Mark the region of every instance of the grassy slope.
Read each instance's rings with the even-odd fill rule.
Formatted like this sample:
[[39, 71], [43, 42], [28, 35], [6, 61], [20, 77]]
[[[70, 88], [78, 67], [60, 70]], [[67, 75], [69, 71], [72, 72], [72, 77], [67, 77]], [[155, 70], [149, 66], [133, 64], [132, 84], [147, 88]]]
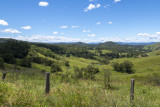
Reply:
[[[22, 73], [16, 74], [21, 78], [13, 78], [8, 78], [13, 75], [8, 74], [5, 83], [0, 83], [0, 92], [1, 97], [0, 104], [3, 106], [12, 106], [16, 105], [23, 106], [62, 106], [101, 106], [122, 106], [120, 107], [136, 106], [147, 107], [145, 106], [156, 107], [160, 107], [160, 91], [159, 87], [148, 85], [144, 85], [136, 81], [135, 88], [135, 99], [133, 105], [129, 103], [130, 81], [135, 75], [139, 76], [143, 76], [150, 75], [154, 73], [160, 74], [160, 55], [156, 55], [157, 51], [149, 53], [150, 57], [136, 58], [129, 58], [115, 59], [110, 62], [121, 62], [125, 60], [129, 60], [133, 62], [135, 66], [136, 74], [130, 74], [120, 73], [113, 71], [111, 65], [94, 65], [100, 68], [111, 69], [112, 75], [112, 80], [111, 84], [113, 89], [107, 90], [104, 89], [103, 78], [103, 72], [96, 75], [96, 81], [86, 80], [76, 80], [72, 79], [70, 74], [66, 78], [58, 76], [51, 74], [51, 93], [47, 97], [44, 93], [44, 89], [45, 79], [44, 74], [37, 73], [36, 71], [35, 75], [30, 75], [30, 73], [34, 74], [34, 70], [29, 73]], [[69, 71], [73, 71], [73, 70], [73, 66], [84, 67], [93, 62], [99, 63], [97, 61], [81, 58], [73, 57], [63, 58], [61, 59], [70, 61], [70, 66], [72, 69]], [[46, 69], [48, 72], [50, 68], [38, 64], [32, 63], [33, 68]], [[65, 66], [61, 66], [65, 70], [67, 70]]]
[[148, 45], [144, 46], [144, 49], [147, 49], [145, 50], [149, 49], [153, 51], [154, 51], [159, 48], [160, 50], [160, 43], [154, 43], [156, 44]]

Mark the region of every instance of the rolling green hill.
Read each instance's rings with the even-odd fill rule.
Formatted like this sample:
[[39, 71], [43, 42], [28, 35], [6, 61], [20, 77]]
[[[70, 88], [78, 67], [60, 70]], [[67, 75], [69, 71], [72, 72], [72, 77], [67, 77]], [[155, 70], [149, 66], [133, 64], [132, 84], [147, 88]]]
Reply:
[[[118, 45], [114, 43], [110, 42], [109, 43], [99, 44], [98, 50], [100, 55], [94, 54], [97, 47], [94, 46], [94, 48], [82, 43], [72, 44], [38, 44], [19, 42], [15, 41], [13, 46], [17, 46], [12, 49], [12, 45], [7, 46], [11, 49], [12, 58], [15, 58], [16, 63], [11, 63], [5, 62], [5, 69], [0, 69], [0, 76], [2, 77], [3, 71], [7, 72], [7, 76], [3, 82], [0, 78], [0, 106], [28, 106], [33, 107], [46, 106], [50, 106], [61, 107], [59, 106], [69, 107], [73, 106], [78, 107], [93, 107], [91, 106], [102, 107], [104, 106], [109, 107], [117, 106], [124, 107], [147, 107], [145, 106], [154, 107], [159, 107], [160, 103], [160, 62], [160, 50], [155, 50], [151, 52], [145, 51], [147, 52], [141, 51], [142, 47], [134, 46], [136, 47], [131, 47], [127, 45]], [[149, 56], [141, 57], [143, 56], [119, 57], [110, 59], [108, 64], [101, 63], [99, 59], [103, 59], [107, 58], [106, 54], [117, 55], [112, 53], [116, 49], [130, 49], [135, 51], [139, 50], [139, 52], [145, 53]], [[112, 63], [115, 62], [120, 63], [127, 60], [132, 62], [134, 66], [135, 73], [130, 74], [118, 72], [113, 70]], [[45, 88], [45, 72], [50, 72], [50, 94], [44, 94]], [[133, 77], [135, 80], [135, 88], [134, 101], [130, 102], [130, 81]], [[58, 72], [52, 72], [52, 64], [61, 67], [62, 71]], [[22, 50], [17, 49], [19, 45], [20, 47], [27, 46], [31, 46], [25, 50], [26, 54], [22, 57], [18, 57], [24, 52]], [[105, 75], [106, 69], [110, 70], [106, 77], [109, 82], [105, 81]], [[93, 69], [92, 68], [98, 68], [99, 72], [95, 73], [91, 72]], [[83, 55], [91, 54], [94, 58], [83, 57]], [[22, 64], [26, 64], [31, 63], [31, 67], [22, 66]], [[106, 83], [110, 83], [110, 87], [105, 88]], [[1, 42], [1, 49], [3, 49], [3, 43], [8, 43], [7, 42]], [[93, 78], [88, 77], [92, 74]], [[157, 43], [153, 45], [158, 47]], [[0, 51], [2, 56], [4, 53]], [[88, 67], [89, 64], [93, 67]], [[13, 55], [19, 55], [16, 57]], [[89, 72], [86, 71], [89, 69]]]
[[156, 44], [148, 45], [144, 46], [144, 49], [148, 50], [153, 51], [160, 49], [160, 43], [154, 43]]

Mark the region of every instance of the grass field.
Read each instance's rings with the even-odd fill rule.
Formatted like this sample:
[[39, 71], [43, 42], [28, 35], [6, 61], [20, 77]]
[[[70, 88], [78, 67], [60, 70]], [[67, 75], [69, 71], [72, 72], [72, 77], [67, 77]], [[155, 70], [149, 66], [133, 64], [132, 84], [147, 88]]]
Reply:
[[[64, 59], [70, 61], [70, 68], [72, 68], [68, 70], [66, 66], [62, 66], [63, 71], [64, 69], [63, 75], [58, 75], [51, 73], [50, 83], [51, 87], [50, 93], [46, 95], [44, 92], [45, 90], [45, 73], [42, 73], [41, 70], [44, 69], [49, 72], [50, 68], [40, 64], [32, 63], [32, 69], [26, 69], [15, 72], [11, 70], [6, 71], [7, 75], [5, 81], [0, 80], [0, 105], [5, 107], [12, 106], [22, 107], [25, 106], [34, 107], [39, 106], [46, 107], [51, 106], [62, 107], [69, 107], [73, 106], [78, 107], [105, 107], [103, 106], [110, 107], [160, 107], [160, 87], [147, 80], [153, 79], [156, 75], [159, 80], [160, 78], [160, 55], [156, 55], [154, 51], [153, 53], [149, 53], [150, 57], [134, 58], [127, 58], [115, 59], [111, 61], [109, 65], [99, 65], [95, 64], [96, 67], [99, 67], [101, 72], [96, 75], [94, 80], [86, 79], [78, 79], [74, 78], [74, 66], [83, 67], [87, 66], [93, 62], [98, 63], [98, 61], [75, 57], [71, 56]], [[121, 62], [125, 60], [129, 60], [133, 62], [136, 73], [132, 74], [121, 73], [114, 71], [110, 64], [113, 62]], [[101, 69], [110, 69], [111, 75], [111, 89], [104, 89], [104, 71]], [[130, 79], [135, 77], [135, 92], [134, 101], [130, 104]], [[0, 76], [2, 76], [2, 70]], [[6, 66], [11, 66], [10, 64]]]

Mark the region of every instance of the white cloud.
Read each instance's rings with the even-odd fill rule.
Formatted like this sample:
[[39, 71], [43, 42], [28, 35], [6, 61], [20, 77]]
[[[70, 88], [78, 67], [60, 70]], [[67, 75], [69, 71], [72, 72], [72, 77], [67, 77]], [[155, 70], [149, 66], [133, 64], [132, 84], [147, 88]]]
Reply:
[[83, 30], [82, 32], [87, 33], [85, 32], [90, 32], [90, 30]]
[[97, 35], [93, 34], [91, 34], [87, 36], [91, 37], [95, 37]]
[[0, 20], [0, 25], [2, 25], [7, 26], [8, 24], [6, 21], [2, 20]]
[[108, 24], [112, 24], [111, 20], [110, 22], [109, 20]]
[[28, 30], [32, 28], [31, 26], [25, 26], [20, 28], [27, 30]]
[[43, 2], [39, 2], [39, 6], [41, 6], [45, 7], [49, 5], [49, 3], [44, 1]]
[[120, 0], [114, 0], [115, 3], [122, 1]]
[[149, 39], [160, 39], [160, 34], [159, 36], [160, 32], [155, 32], [157, 33], [152, 35], [147, 33], [142, 33], [136, 34], [139, 36], [147, 37]]
[[83, 10], [86, 12], [89, 10], [96, 9], [96, 8], [100, 8], [101, 6], [101, 4], [95, 4], [97, 5], [91, 4], [89, 4], [89, 6]]
[[146, 33], [140, 33], [136, 35], [140, 36], [150, 36], [150, 34]]
[[96, 7], [97, 8], [101, 7], [101, 4], [97, 4]]
[[160, 32], [156, 32], [156, 34], [160, 35]]
[[72, 28], [78, 28], [80, 26], [72, 26]]
[[96, 25], [102, 24], [101, 23], [101, 22], [97, 22]]
[[59, 28], [64, 29], [68, 28], [68, 26], [62, 26]]
[[15, 29], [12, 29], [8, 28], [10, 29], [1, 30], [1, 32], [6, 33], [13, 33], [11, 34], [21, 33], [21, 32]]
[[59, 33], [56, 31], [52, 33], [55, 34], [55, 35]]

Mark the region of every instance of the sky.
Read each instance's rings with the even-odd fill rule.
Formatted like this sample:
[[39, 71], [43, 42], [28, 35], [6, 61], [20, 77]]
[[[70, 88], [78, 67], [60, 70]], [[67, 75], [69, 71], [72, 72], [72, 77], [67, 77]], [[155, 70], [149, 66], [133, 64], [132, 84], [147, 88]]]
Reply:
[[0, 38], [10, 38], [27, 41], [34, 42], [84, 42], [86, 43], [111, 41], [116, 42], [160, 42], [160, 13], [159, 15], [160, 7], [160, 0], [0, 0]]

